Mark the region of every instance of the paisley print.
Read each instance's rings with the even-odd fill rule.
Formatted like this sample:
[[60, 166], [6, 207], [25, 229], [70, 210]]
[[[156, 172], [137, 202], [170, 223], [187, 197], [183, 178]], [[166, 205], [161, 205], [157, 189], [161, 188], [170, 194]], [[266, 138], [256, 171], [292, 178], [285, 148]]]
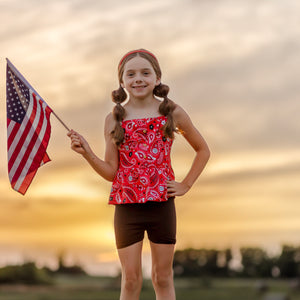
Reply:
[[113, 182], [109, 202], [111, 204], [143, 203], [149, 201], [168, 201], [166, 180], [174, 180], [174, 173], [171, 166], [170, 153], [173, 140], [163, 136], [162, 126], [166, 123], [166, 116], [158, 116], [158, 117], [135, 119], [122, 121], [122, 126], [124, 130], [124, 140], [119, 149], [119, 168]]

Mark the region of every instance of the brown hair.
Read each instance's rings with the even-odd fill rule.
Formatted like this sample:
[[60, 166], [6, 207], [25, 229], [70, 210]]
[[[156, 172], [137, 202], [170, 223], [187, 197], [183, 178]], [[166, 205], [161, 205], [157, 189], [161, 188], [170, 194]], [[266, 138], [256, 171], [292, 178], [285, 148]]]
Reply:
[[[115, 128], [111, 133], [112, 137], [118, 147], [123, 141], [124, 137], [124, 131], [121, 125], [121, 123], [125, 116], [125, 110], [121, 103], [125, 101], [127, 97], [127, 95], [121, 85], [124, 71], [124, 67], [126, 63], [134, 57], [139, 56], [149, 61], [153, 68], [156, 74], [157, 78], [161, 79], [162, 73], [158, 61], [154, 55], [150, 52], [144, 49], [140, 49], [131, 51], [124, 55], [119, 64], [118, 69], [118, 75], [120, 86], [117, 90], [112, 91], [112, 100], [116, 105], [113, 110], [113, 115], [116, 122]], [[167, 122], [162, 128], [164, 135], [172, 139], [174, 138], [174, 132], [177, 131], [172, 113], [175, 108], [175, 103], [167, 97], [170, 88], [166, 85], [161, 83], [153, 89], [153, 94], [164, 99], [159, 107], [159, 113], [167, 117]]]

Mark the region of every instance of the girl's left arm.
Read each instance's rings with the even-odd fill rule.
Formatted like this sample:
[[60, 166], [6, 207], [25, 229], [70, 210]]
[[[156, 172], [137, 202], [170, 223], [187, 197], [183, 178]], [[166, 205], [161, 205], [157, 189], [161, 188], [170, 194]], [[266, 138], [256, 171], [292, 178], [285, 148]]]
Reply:
[[210, 152], [207, 143], [197, 129], [196, 129], [187, 113], [179, 106], [177, 105], [173, 113], [173, 115], [175, 120], [176, 126], [182, 133], [182, 134], [195, 151], [196, 155], [194, 159], [191, 167], [189, 171], [185, 177], [181, 182], [171, 181], [167, 181], [168, 195], [170, 197], [177, 196], [181, 196], [185, 194], [192, 186], [202, 172], [210, 156]]

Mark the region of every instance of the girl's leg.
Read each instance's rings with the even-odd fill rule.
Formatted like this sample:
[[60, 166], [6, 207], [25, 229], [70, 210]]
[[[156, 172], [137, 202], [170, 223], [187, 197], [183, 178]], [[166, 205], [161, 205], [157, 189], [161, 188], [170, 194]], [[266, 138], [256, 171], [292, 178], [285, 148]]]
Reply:
[[152, 258], [152, 282], [155, 290], [156, 296], [156, 300], [175, 300], [175, 293], [173, 277], [173, 271], [172, 267], [173, 263], [174, 250], [175, 244], [159, 244], [150, 242]]
[[142, 269], [141, 256], [143, 241], [141, 241], [134, 244], [124, 248], [118, 249], [118, 253], [121, 264], [122, 270], [122, 274], [121, 291], [120, 300], [138, 300], [140, 293], [142, 285]]

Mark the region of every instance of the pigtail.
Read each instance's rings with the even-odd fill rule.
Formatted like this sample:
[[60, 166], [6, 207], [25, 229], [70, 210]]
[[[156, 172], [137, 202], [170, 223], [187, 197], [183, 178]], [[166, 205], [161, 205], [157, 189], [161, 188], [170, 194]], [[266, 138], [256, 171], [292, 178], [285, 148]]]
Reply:
[[121, 123], [123, 120], [125, 116], [125, 110], [121, 103], [125, 101], [127, 97], [127, 95], [123, 88], [120, 85], [119, 89], [113, 91], [112, 94], [112, 101], [116, 104], [113, 110], [113, 116], [116, 122], [114, 130], [110, 133], [113, 139], [117, 146], [120, 146], [124, 139], [124, 131], [121, 125]]
[[155, 95], [164, 99], [160, 105], [159, 108], [159, 113], [167, 117], [167, 121], [165, 125], [162, 128], [163, 131], [165, 136], [174, 139], [174, 132], [177, 132], [173, 115], [173, 112], [176, 106], [174, 102], [170, 99], [167, 96], [169, 92], [169, 87], [166, 85], [161, 83], [157, 86], [156, 86], [153, 92], [154, 94]]

